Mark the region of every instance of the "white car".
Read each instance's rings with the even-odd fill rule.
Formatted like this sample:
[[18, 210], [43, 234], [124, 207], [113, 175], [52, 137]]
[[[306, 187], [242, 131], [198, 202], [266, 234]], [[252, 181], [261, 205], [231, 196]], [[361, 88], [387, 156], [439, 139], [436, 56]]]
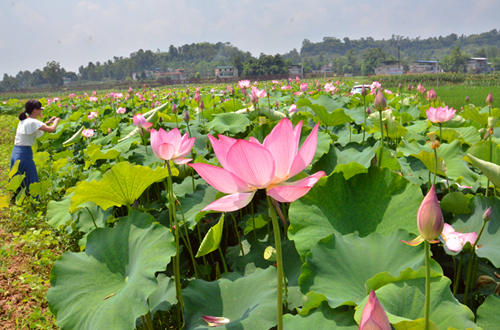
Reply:
[[363, 86], [365, 89], [367, 94], [371, 92], [371, 85], [355, 85], [351, 90], [351, 94], [361, 94]]

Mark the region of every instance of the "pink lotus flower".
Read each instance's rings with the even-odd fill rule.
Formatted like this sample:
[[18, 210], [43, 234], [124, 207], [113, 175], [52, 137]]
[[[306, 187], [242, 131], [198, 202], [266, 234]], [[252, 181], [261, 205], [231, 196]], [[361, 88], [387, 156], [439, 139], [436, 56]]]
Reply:
[[429, 90], [428, 90], [426, 95], [426, 99], [430, 101], [431, 100], [437, 99], [437, 95], [435, 91], [433, 90], [435, 89], [431, 89]]
[[307, 167], [313, 159], [317, 143], [317, 133], [319, 124], [316, 125], [299, 150], [299, 144], [302, 121], [294, 128], [289, 120], [285, 118], [278, 123], [264, 140], [263, 144], [253, 137], [248, 140], [230, 138], [219, 134], [219, 140], [209, 135], [212, 146], [222, 168], [204, 163], [188, 164], [206, 181], [216, 189], [228, 195], [213, 202], [203, 209], [225, 212], [238, 210], [246, 206], [252, 199], [257, 189], [266, 189], [266, 194], [279, 202], [292, 202], [306, 194], [325, 173], [320, 171], [303, 179], [293, 182], [285, 182]]
[[300, 90], [304, 92], [305, 91], [308, 89], [308, 84], [306, 83], [301, 83], [300, 88]]
[[421, 94], [423, 95], [425, 93], [426, 89], [419, 83], [417, 87], [417, 91]]
[[388, 318], [384, 309], [377, 298], [375, 292], [371, 290], [368, 301], [364, 307], [362, 314], [359, 330], [390, 330], [391, 326], [388, 320]]
[[194, 100], [198, 103], [200, 103], [201, 99], [201, 96], [199, 92], [198, 91], [195, 93]]
[[257, 103], [259, 98], [266, 97], [267, 95], [266, 91], [263, 89], [264, 90], [259, 90], [257, 87], [253, 86], [251, 88], [251, 92], [250, 99], [252, 103]]
[[207, 323], [209, 327], [217, 327], [226, 324], [230, 323], [230, 321], [229, 319], [224, 317], [206, 316], [202, 316], [202, 319]]
[[297, 108], [296, 104], [292, 104], [289, 109], [288, 111], [290, 115], [291, 114], [294, 113], [298, 111]]
[[285, 85], [281, 87], [281, 90], [288, 90], [292, 88], [290, 85]]
[[335, 93], [337, 91], [337, 87], [336, 87], [331, 83], [326, 83], [324, 86], [325, 93], [326, 92]]
[[90, 96], [89, 99], [89, 101], [94, 102], [98, 101], [98, 98], [95, 96]]
[[430, 107], [426, 112], [428, 118], [431, 122], [436, 123], [442, 123], [448, 121], [453, 118], [456, 112], [456, 110], [452, 108], [448, 108], [448, 106], [444, 106], [446, 107], [440, 107], [436, 108]]
[[82, 136], [87, 137], [85, 138], [90, 138], [94, 136], [94, 130], [89, 128], [90, 129], [84, 129], [82, 132]]
[[160, 128], [157, 132], [154, 128], [151, 131], [151, 147], [155, 155], [159, 158], [167, 161], [171, 160], [178, 164], [187, 164], [191, 159], [183, 157], [189, 154], [195, 142], [195, 138], [189, 138], [187, 133], [182, 136], [176, 127], [168, 132]]
[[68, 98], [72, 98], [76, 96], [76, 94], [74, 93], [70, 93], [68, 96]]
[[238, 82], [238, 86], [241, 88], [246, 89], [244, 88], [249, 88], [250, 86], [250, 81], [248, 80], [242, 80]]
[[119, 107], [116, 111], [117, 114], [124, 114], [126, 112], [126, 108], [122, 107]]
[[149, 123], [142, 114], [137, 114], [133, 116], [133, 124], [138, 127], [141, 128], [147, 129], [151, 127], [153, 123]]
[[447, 249], [453, 252], [460, 252], [468, 241], [472, 247], [477, 239], [477, 233], [475, 232], [466, 233], [462, 233], [455, 231], [453, 227], [445, 222], [441, 236], [444, 242]]
[[370, 86], [371, 91], [375, 91], [375, 92], [379, 89], [381, 89], [381, 83], [377, 81], [374, 81]]
[[90, 120], [94, 119], [98, 117], [98, 113], [93, 111], [94, 112], [90, 112], [88, 116], [87, 116], [89, 120]]

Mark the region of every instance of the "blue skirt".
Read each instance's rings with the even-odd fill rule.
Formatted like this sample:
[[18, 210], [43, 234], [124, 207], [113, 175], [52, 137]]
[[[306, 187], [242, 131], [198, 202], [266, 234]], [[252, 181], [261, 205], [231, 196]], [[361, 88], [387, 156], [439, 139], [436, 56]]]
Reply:
[[31, 146], [17, 146], [15, 145], [12, 152], [10, 163], [11, 170], [17, 160], [21, 160], [16, 174], [25, 174], [22, 186], [26, 187], [26, 191], [29, 192], [29, 188], [30, 184], [34, 183], [39, 181], [37, 172], [35, 164], [33, 158], [33, 154]]

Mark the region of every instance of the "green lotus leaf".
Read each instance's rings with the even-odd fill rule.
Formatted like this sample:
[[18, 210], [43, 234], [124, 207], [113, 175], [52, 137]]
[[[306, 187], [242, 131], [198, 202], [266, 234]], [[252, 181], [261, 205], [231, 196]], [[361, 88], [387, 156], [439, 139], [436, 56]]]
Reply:
[[473, 195], [466, 195], [461, 192], [455, 191], [457, 192], [451, 192], [445, 195], [442, 199], [440, 203], [442, 210], [446, 212], [451, 212], [457, 214], [469, 214], [471, 211], [470, 205], [470, 201]]
[[340, 148], [332, 144], [327, 154], [320, 158], [318, 162], [313, 165], [313, 172], [320, 170], [324, 170], [327, 174], [334, 173], [343, 173], [344, 178], [347, 180], [359, 173], [367, 173], [372, 160], [375, 155], [374, 149], [370, 147], [364, 148], [353, 143], [348, 145], [344, 148], [340, 147]]
[[487, 198], [483, 196], [475, 196], [472, 201], [472, 213], [467, 215], [461, 215], [457, 216], [458, 220], [452, 224], [454, 229], [460, 232], [474, 232], [479, 233], [483, 224], [483, 214], [489, 206], [492, 208], [491, 220], [486, 225], [482, 235], [478, 243], [476, 254], [480, 257], [486, 258], [491, 261], [495, 267], [500, 268], [500, 240], [498, 239], [500, 226], [500, 201], [496, 198]]
[[148, 297], [148, 302], [151, 309], [153, 315], [157, 310], [168, 311], [173, 305], [177, 303], [176, 293], [175, 288], [175, 279], [168, 277], [165, 274], [161, 273], [157, 275], [158, 286], [154, 292]]
[[202, 241], [198, 250], [195, 257], [200, 257], [205, 255], [219, 248], [220, 243], [224, 226], [224, 212], [217, 223], [209, 229]]
[[212, 202], [216, 200], [216, 197], [218, 192], [213, 188], [205, 183], [196, 186], [194, 193], [188, 193], [183, 198], [179, 198], [180, 206], [179, 210], [177, 214], [178, 219], [184, 219], [189, 226], [189, 228], [193, 228], [204, 215], [211, 211], [200, 211], [205, 207]]
[[248, 275], [234, 280], [222, 279], [212, 282], [207, 282], [203, 280], [193, 280], [183, 291], [183, 295], [185, 307], [186, 329], [210, 329], [201, 316], [215, 316], [228, 318], [231, 322], [218, 328], [223, 329], [270, 329], [276, 324], [276, 270], [273, 266], [264, 270], [259, 269]]
[[[383, 273], [385, 277], [395, 280], [407, 269], [420, 269], [424, 264], [423, 246], [417, 247], [411, 247], [401, 242], [401, 240], [410, 240], [412, 236], [401, 230], [397, 230], [387, 235], [383, 235], [376, 233], [361, 238], [356, 234], [342, 235], [332, 235], [322, 240], [312, 248], [303, 266], [299, 281], [301, 291], [305, 293], [311, 291], [323, 295], [327, 298], [330, 307], [335, 308], [342, 305], [358, 304], [370, 293], [366, 282], [379, 273]], [[439, 267], [433, 266], [438, 270], [434, 272], [434, 276], [441, 274]], [[425, 272], [421, 272], [420, 276], [425, 276]], [[375, 283], [380, 283], [380, 278]]]
[[[391, 324], [396, 325], [403, 321], [411, 321], [423, 318], [424, 314], [425, 288], [425, 278], [414, 279], [401, 281], [388, 284], [375, 291], [378, 299], [384, 308]], [[474, 315], [468, 307], [459, 303], [453, 295], [450, 289], [451, 282], [447, 277], [431, 277], [430, 319], [438, 329], [448, 329], [452, 328], [461, 329], [480, 329], [474, 322]], [[359, 324], [361, 317], [362, 311], [369, 297], [366, 297], [356, 310], [355, 319]]]
[[210, 130], [220, 134], [227, 133], [236, 134], [245, 132], [248, 126], [250, 126], [251, 122], [246, 115], [232, 112], [234, 113], [227, 113], [217, 114], [213, 116], [215, 118], [208, 123], [208, 127]]
[[[490, 153], [490, 148], [489, 141], [482, 141], [475, 144], [466, 151], [473, 156], [484, 161], [489, 161]], [[493, 142], [492, 155], [491, 162], [500, 165], [500, 145]]]
[[107, 172], [103, 176], [101, 180], [87, 181], [82, 181], [78, 183], [75, 189], [73, 197], [71, 199], [71, 212], [74, 212], [82, 203], [90, 201], [93, 202], [105, 210], [112, 206], [131, 205], [144, 191], [148, 187], [153, 183], [162, 180], [168, 176], [168, 169], [159, 167], [154, 170], [148, 167], [137, 165], [133, 165], [127, 162], [121, 162], [116, 164]]
[[446, 174], [448, 178], [456, 181], [462, 184], [471, 185], [475, 184], [478, 178], [478, 174], [469, 169], [465, 161], [463, 161], [464, 154], [461, 148], [460, 142], [456, 140], [449, 144], [442, 143], [438, 150], [438, 157], [442, 157], [444, 159], [446, 166]]
[[307, 316], [286, 314], [283, 318], [284, 328], [288, 330], [301, 330], [305, 329], [312, 330], [336, 329], [351, 330], [359, 329], [353, 318], [354, 316], [354, 309], [350, 308], [342, 308], [332, 309], [324, 302], [320, 307]]
[[495, 186], [500, 187], [500, 166], [494, 163], [483, 160], [475, 157], [469, 154], [464, 158], [468, 161], [475, 167], [479, 169]]
[[87, 168], [91, 165], [95, 164], [96, 160], [108, 159], [106, 160], [115, 159], [120, 155], [120, 152], [116, 150], [108, 150], [105, 152], [101, 151], [101, 146], [90, 143], [86, 149], [85, 148], [85, 153], [88, 157], [89, 159], [85, 161], [85, 168]]
[[357, 175], [346, 181], [341, 174], [333, 174], [327, 178], [323, 178], [312, 188], [310, 192], [296, 202], [292, 203], [289, 212], [290, 225], [289, 229], [289, 238], [294, 240], [299, 254], [303, 256], [312, 246], [322, 238], [334, 233], [346, 234], [358, 231], [361, 236], [366, 236], [373, 232], [390, 233], [398, 229], [403, 229], [413, 233], [418, 233], [416, 222], [416, 215], [423, 196], [419, 187], [387, 169], [370, 168], [369, 173]]
[[500, 324], [500, 297], [493, 295], [489, 295], [483, 303], [484, 304], [480, 305], [477, 311], [477, 321], [478, 325], [485, 329], [493, 329], [497, 328]]
[[65, 147], [70, 145], [79, 141], [82, 137], [81, 132], [86, 128], [83, 126], [81, 126], [69, 139], [63, 142], [63, 146]]
[[62, 329], [134, 329], [136, 320], [140, 316], [146, 314], [149, 310], [147, 299], [158, 287], [155, 272], [164, 270], [176, 250], [173, 236], [167, 228], [153, 223], [154, 219], [148, 215], [134, 212], [127, 218], [122, 220], [113, 228], [101, 228], [89, 233], [85, 252], [77, 253], [67, 252], [55, 263], [51, 273], [51, 288], [48, 293], [49, 307], [56, 316], [58, 324]]
[[316, 114], [315, 121], [319, 121], [322, 124], [328, 126], [340, 126], [355, 121], [351, 117], [346, 114], [343, 108], [336, 109], [330, 112], [326, 110], [324, 106], [315, 105], [311, 105], [312, 110]]

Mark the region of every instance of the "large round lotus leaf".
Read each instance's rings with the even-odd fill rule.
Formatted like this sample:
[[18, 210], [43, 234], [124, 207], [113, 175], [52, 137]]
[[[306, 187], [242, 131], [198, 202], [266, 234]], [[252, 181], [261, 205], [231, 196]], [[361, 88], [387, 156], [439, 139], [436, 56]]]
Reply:
[[[410, 235], [403, 231], [399, 230], [387, 235], [374, 233], [361, 239], [357, 234], [342, 235], [332, 235], [322, 240], [312, 248], [303, 266], [299, 281], [302, 293], [306, 293], [311, 291], [325, 296], [332, 309], [345, 304], [359, 304], [369, 293], [366, 283], [371, 278], [380, 273], [390, 281], [395, 280], [409, 268], [418, 269], [424, 265], [424, 258], [423, 245], [418, 247], [411, 247], [400, 241], [411, 239]], [[377, 278], [374, 285], [381, 285], [385, 280]], [[440, 271], [438, 269], [433, 275], [439, 275]], [[421, 272], [421, 276], [425, 276], [425, 272]]]
[[137, 165], [133, 165], [127, 162], [116, 163], [107, 173], [106, 171], [101, 180], [91, 181], [83, 181], [78, 183], [71, 199], [71, 212], [75, 211], [79, 205], [85, 202], [93, 202], [105, 210], [112, 206], [131, 205], [144, 191], [149, 186], [153, 183], [161, 180], [168, 176], [168, 172], [166, 168], [159, 167], [154, 170], [148, 167]]
[[62, 329], [134, 329], [136, 318], [149, 312], [148, 297], [158, 287], [155, 272], [164, 270], [175, 252], [175, 243], [170, 231], [161, 225], [151, 223], [154, 219], [149, 215], [134, 213], [129, 217], [119, 222], [114, 228], [97, 229], [89, 234], [85, 252], [77, 253], [68, 252], [55, 262], [51, 275], [51, 288], [48, 293], [49, 307], [56, 316], [58, 324]]
[[207, 324], [201, 316], [215, 316], [228, 318], [231, 322], [220, 328], [233, 329], [268, 329], [276, 325], [276, 270], [273, 266], [264, 270], [258, 269], [249, 275], [234, 280], [222, 279], [212, 282], [207, 282], [203, 280], [193, 280], [183, 292], [185, 307], [186, 329], [209, 329]]
[[[425, 278], [415, 279], [402, 281], [388, 284], [376, 290], [377, 297], [387, 313], [390, 323], [396, 326], [399, 322], [419, 319], [424, 317], [425, 287]], [[478, 329], [478, 326], [473, 322], [474, 316], [471, 310], [466, 306], [459, 303], [452, 294], [450, 287], [451, 281], [445, 277], [435, 277], [431, 279], [430, 320], [440, 329]], [[359, 323], [361, 319], [361, 314], [368, 297], [358, 307], [355, 314], [355, 319]]]
[[336, 329], [347, 330], [354, 330], [359, 329], [353, 318], [354, 316], [354, 309], [342, 308], [332, 309], [328, 307], [328, 304], [324, 303], [310, 314], [306, 316], [286, 314], [283, 318], [284, 328], [288, 330], [301, 330], [305, 329], [312, 330]]
[[322, 238], [334, 233], [346, 234], [358, 231], [361, 236], [365, 236], [373, 232], [390, 233], [398, 229], [404, 229], [412, 233], [417, 233], [416, 215], [423, 196], [420, 188], [398, 175], [387, 169], [371, 168], [367, 174], [359, 174], [346, 181], [341, 174], [333, 174], [327, 178], [321, 179], [308, 194], [292, 204], [289, 213], [290, 224], [289, 229], [289, 238], [294, 240], [299, 254], [303, 256], [314, 244]]
[[478, 243], [479, 248], [476, 250], [476, 254], [480, 257], [484, 257], [491, 261], [495, 267], [500, 268], [500, 241], [499, 237], [500, 233], [500, 201], [496, 198], [487, 198], [483, 196], [475, 196], [472, 201], [473, 214], [457, 216], [459, 220], [454, 223], [453, 224], [454, 229], [460, 232], [474, 232], [479, 233], [483, 224], [483, 218], [482, 216], [488, 207], [492, 207], [492, 211], [491, 220], [487, 223], [482, 235]]
[[353, 143], [344, 148], [340, 147], [340, 148], [332, 144], [327, 154], [322, 157], [318, 162], [313, 165], [313, 172], [320, 170], [325, 171], [328, 175], [333, 172], [336, 173], [343, 173], [345, 179], [347, 180], [357, 174], [362, 173], [367, 173], [368, 169], [371, 165], [371, 162], [375, 155], [374, 148], [370, 147], [363, 147]]
[[477, 311], [477, 321], [478, 325], [485, 329], [493, 329], [497, 328], [500, 324], [500, 297], [493, 295], [489, 295], [486, 299], [481, 306], [480, 305]]
[[218, 133], [228, 133], [236, 134], [240, 133], [245, 132], [247, 128], [251, 123], [245, 114], [234, 113], [227, 113], [217, 114], [213, 116], [214, 118], [208, 124], [209, 130]]

